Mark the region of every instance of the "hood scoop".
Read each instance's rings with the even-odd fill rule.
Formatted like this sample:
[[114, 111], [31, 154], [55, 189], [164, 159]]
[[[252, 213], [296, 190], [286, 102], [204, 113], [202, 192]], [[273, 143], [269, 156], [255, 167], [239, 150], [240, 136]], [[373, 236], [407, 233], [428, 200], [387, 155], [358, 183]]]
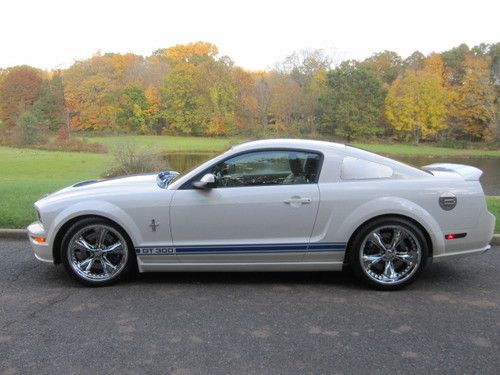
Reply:
[[101, 180], [93, 179], [91, 180], [87, 180], [79, 182], [71, 186], [74, 188], [76, 188], [92, 184], [99, 182]]

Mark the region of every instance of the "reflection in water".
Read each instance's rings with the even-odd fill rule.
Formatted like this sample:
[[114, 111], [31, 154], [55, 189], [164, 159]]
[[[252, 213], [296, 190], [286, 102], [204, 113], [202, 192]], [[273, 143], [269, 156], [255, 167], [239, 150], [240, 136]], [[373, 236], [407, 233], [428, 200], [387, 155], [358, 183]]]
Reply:
[[164, 155], [165, 160], [169, 168], [184, 174], [189, 171], [201, 164], [217, 155], [212, 153], [172, 153]]
[[[481, 182], [486, 195], [500, 195], [500, 158], [463, 157], [437, 157], [415, 156], [391, 156], [395, 159], [413, 166], [418, 167], [434, 163], [452, 163], [465, 164], [477, 167], [483, 171], [483, 175], [481, 178]], [[218, 154], [211, 153], [181, 153], [164, 155], [170, 169], [185, 173]]]

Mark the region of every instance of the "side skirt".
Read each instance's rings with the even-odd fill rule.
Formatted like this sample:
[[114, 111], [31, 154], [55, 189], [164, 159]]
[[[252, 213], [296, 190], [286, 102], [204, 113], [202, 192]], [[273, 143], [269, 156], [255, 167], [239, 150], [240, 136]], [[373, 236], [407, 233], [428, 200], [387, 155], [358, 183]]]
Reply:
[[229, 272], [266, 272], [311, 271], [342, 271], [343, 262], [284, 262], [266, 263], [262, 262], [256, 263], [148, 263], [144, 263], [138, 256], [138, 264], [139, 272]]

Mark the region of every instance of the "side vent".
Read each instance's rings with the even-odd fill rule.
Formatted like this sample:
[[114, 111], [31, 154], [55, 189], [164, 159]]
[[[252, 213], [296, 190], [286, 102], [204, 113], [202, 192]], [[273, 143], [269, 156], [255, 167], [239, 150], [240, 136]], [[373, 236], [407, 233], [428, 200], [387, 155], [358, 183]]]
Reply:
[[455, 195], [452, 193], [443, 193], [439, 198], [439, 204], [442, 209], [446, 211], [449, 211], [456, 207], [457, 203], [457, 199]]

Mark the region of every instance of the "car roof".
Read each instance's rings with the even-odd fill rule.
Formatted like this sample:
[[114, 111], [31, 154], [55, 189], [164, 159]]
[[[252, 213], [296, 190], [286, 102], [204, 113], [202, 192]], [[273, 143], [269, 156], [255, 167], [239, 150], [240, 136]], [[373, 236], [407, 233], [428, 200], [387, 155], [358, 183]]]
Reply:
[[314, 150], [327, 152], [328, 151], [345, 151], [346, 147], [344, 144], [324, 141], [301, 139], [267, 139], [263, 140], [258, 140], [244, 143], [233, 147], [231, 151], [243, 151], [261, 148], [296, 148]]

